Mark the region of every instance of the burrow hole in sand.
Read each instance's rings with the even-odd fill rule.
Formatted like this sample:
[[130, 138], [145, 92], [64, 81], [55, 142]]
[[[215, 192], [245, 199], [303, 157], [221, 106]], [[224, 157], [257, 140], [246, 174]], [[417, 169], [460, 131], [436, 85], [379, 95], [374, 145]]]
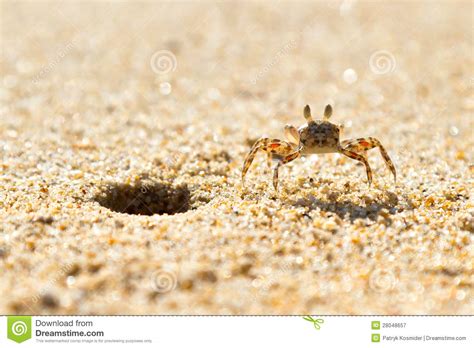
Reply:
[[189, 210], [194, 209], [190, 202], [190, 192], [186, 185], [172, 186], [174, 185], [163, 183], [140, 183], [135, 185], [129, 184], [109, 184], [104, 187], [99, 194], [94, 197], [94, 200], [103, 206], [115, 212], [127, 214], [140, 215], [168, 214], [170, 215], [185, 212]]

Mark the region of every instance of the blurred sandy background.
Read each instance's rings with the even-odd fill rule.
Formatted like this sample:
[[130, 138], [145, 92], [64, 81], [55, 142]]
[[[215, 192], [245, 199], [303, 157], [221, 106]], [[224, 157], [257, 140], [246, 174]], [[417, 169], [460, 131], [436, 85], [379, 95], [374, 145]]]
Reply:
[[[473, 150], [474, 71], [472, 2], [369, 2], [355, 1], [214, 3], [106, 2], [1, 2], [0, 173], [0, 313], [123, 314], [473, 314], [474, 254]], [[247, 177], [247, 191], [241, 188], [240, 171], [245, 155], [254, 141], [262, 135], [282, 138], [284, 124], [303, 125], [302, 109], [308, 103], [318, 117], [327, 103], [334, 104], [333, 122], [345, 124], [345, 138], [375, 136], [385, 145], [397, 168], [399, 180], [395, 186], [377, 150], [371, 150], [369, 160], [374, 171], [374, 186], [368, 190], [364, 168], [349, 159], [330, 154], [299, 159], [280, 171], [280, 196], [275, 196], [264, 155], [258, 156]]]

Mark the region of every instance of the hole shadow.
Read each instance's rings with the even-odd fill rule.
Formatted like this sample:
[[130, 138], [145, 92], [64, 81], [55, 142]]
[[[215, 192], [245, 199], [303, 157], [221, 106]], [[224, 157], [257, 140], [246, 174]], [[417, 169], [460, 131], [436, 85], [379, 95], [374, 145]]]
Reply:
[[174, 186], [170, 184], [158, 182], [146, 183], [142, 182], [134, 185], [128, 184], [107, 184], [93, 199], [101, 205], [115, 212], [134, 215], [152, 215], [157, 214], [161, 215], [166, 214], [171, 215], [185, 212], [193, 208], [190, 203], [191, 194], [186, 185]]

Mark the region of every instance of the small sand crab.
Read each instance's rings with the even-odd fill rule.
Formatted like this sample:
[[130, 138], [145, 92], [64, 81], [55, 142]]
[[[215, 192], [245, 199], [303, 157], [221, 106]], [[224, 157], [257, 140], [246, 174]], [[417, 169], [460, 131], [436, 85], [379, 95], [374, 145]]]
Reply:
[[247, 156], [244, 163], [242, 171], [242, 182], [244, 183], [245, 176], [258, 150], [262, 150], [267, 152], [269, 165], [274, 157], [279, 160], [274, 169], [273, 180], [273, 184], [276, 191], [278, 187], [278, 173], [280, 166], [296, 159], [301, 156], [326, 153], [339, 153], [361, 162], [365, 165], [369, 187], [372, 181], [372, 172], [367, 159], [367, 150], [378, 147], [385, 162], [394, 176], [396, 182], [396, 170], [391, 160], [382, 144], [375, 138], [371, 137], [346, 140], [340, 142], [340, 134], [343, 126], [334, 124], [328, 121], [332, 114], [332, 108], [330, 104], [326, 106], [323, 120], [313, 120], [310, 108], [307, 104], [304, 110], [304, 116], [307, 121], [307, 125], [302, 126], [298, 129], [290, 125], [285, 126], [285, 134], [289, 141], [282, 140], [263, 137], [256, 141]]

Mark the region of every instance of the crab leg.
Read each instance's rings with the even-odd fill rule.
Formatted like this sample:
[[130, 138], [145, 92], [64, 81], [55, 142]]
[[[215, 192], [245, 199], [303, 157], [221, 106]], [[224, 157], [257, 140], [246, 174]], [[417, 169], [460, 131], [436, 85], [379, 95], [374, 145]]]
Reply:
[[278, 173], [280, 166], [281, 166], [296, 159], [301, 156], [299, 151], [300, 150], [297, 151], [292, 153], [288, 155], [281, 159], [275, 167], [274, 170], [273, 181], [273, 185], [275, 189], [275, 191], [278, 191], [278, 177], [279, 173]]
[[367, 159], [366, 151], [371, 149], [375, 147], [378, 147], [383, 158], [386, 164], [392, 173], [394, 177], [396, 183], [396, 170], [387, 152], [383, 146], [378, 139], [371, 137], [365, 138], [360, 138], [342, 141], [341, 145], [343, 149], [358, 153], [363, 156]]
[[289, 143], [285, 141], [279, 139], [265, 138], [266, 137], [258, 139], [246, 157], [243, 165], [242, 174], [242, 182], [244, 182], [245, 176], [253, 161], [258, 151], [261, 150], [267, 152], [270, 161], [273, 155], [280, 156], [286, 156], [292, 153], [294, 150], [293, 146]]
[[268, 168], [271, 168], [272, 163], [273, 159], [273, 154], [271, 152], [267, 152], [267, 164]]
[[285, 135], [287, 139], [292, 145], [296, 146], [299, 144], [300, 140], [300, 136], [298, 132], [297, 128], [291, 125], [286, 125], [284, 129]]
[[363, 163], [365, 165], [368, 180], [368, 184], [370, 188], [370, 186], [372, 182], [372, 171], [370, 167], [366, 157], [365, 156], [352, 151], [342, 148], [338, 151], [346, 156], [359, 161]]

